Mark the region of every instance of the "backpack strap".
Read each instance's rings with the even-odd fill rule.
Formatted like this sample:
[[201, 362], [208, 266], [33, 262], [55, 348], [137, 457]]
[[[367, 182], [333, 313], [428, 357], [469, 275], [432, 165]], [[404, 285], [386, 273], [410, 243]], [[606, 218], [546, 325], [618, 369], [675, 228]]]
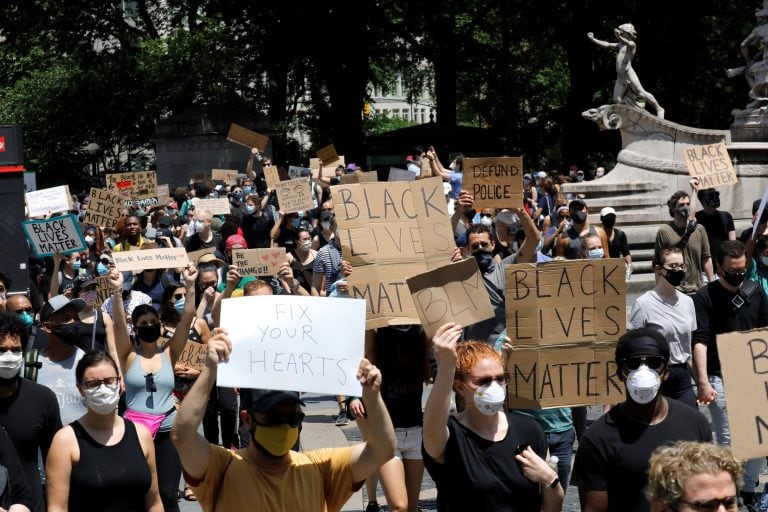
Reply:
[[746, 304], [754, 293], [755, 293], [760, 285], [756, 282], [748, 279], [744, 280], [738, 290], [737, 294], [732, 299], [732, 303], [737, 311]]
[[32, 326], [32, 331], [27, 341], [27, 346], [24, 355], [24, 378], [36, 383], [38, 376], [38, 370], [42, 368], [42, 364], [39, 360], [39, 350], [34, 348], [34, 343], [37, 333], [37, 326]]

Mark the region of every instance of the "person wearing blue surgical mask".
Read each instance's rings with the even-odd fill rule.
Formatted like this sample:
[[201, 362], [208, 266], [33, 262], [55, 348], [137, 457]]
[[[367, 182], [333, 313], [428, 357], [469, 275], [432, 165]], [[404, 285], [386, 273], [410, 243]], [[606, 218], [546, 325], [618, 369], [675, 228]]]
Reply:
[[80, 253], [74, 252], [67, 255], [58, 255], [54, 256], [54, 265], [51, 283], [51, 292], [57, 294], [62, 294], [71, 298], [72, 294], [72, 290], [75, 280], [79, 274], [81, 264]]
[[601, 259], [605, 257], [605, 254], [600, 237], [595, 234], [588, 234], [583, 236], [581, 240], [582, 250], [582, 258], [587, 259]]
[[22, 294], [15, 294], [8, 298], [5, 305], [7, 311], [16, 314], [23, 324], [29, 329], [34, 323], [35, 312], [31, 302], [27, 296]]

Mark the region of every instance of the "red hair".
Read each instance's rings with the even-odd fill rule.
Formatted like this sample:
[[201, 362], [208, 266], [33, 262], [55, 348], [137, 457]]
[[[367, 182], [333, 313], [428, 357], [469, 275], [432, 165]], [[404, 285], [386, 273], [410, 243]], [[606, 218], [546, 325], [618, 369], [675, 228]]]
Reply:
[[457, 351], [457, 360], [454, 378], [454, 390], [456, 390], [458, 384], [464, 381], [470, 373], [473, 366], [483, 359], [490, 359], [499, 363], [503, 368], [503, 363], [499, 354], [496, 350], [485, 342], [477, 341], [465, 341], [457, 344], [456, 353]]

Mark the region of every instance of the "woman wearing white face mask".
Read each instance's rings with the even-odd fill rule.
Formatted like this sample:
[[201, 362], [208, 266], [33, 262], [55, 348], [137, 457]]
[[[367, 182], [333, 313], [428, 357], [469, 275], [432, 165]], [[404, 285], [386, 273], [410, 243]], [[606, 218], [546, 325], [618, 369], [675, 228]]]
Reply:
[[[530, 418], [505, 413], [506, 378], [500, 355], [487, 343], [470, 341], [458, 343], [463, 327], [450, 322], [440, 327], [433, 339], [437, 364], [437, 375], [424, 412], [423, 442], [424, 462], [438, 489], [438, 509], [443, 510], [543, 511], [548, 512], [561, 511], [564, 493], [556, 473], [545, 461], [548, 457], [546, 439], [540, 426]], [[466, 402], [465, 410], [454, 416], [450, 416], [451, 388]]]
[[318, 252], [312, 248], [312, 238], [308, 229], [301, 227], [296, 233], [295, 244], [295, 248], [286, 255], [294, 275], [294, 282], [305, 289], [310, 294], [313, 275], [313, 266]]
[[158, 490], [155, 466], [153, 442], [148, 429], [117, 416], [117, 405], [119, 398], [119, 381], [117, 365], [109, 355], [99, 351], [90, 351], [82, 358], [75, 369], [79, 392], [86, 398], [88, 413], [61, 429], [54, 438], [48, 456], [46, 467], [46, 484], [49, 512], [68, 511], [94, 511], [113, 510], [161, 512], [163, 508]]

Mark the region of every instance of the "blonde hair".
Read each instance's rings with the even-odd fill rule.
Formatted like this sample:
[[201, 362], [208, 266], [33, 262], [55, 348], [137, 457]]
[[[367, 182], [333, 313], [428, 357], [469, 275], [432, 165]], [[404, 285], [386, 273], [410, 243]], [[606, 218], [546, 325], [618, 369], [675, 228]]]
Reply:
[[692, 476], [705, 473], [714, 475], [726, 471], [731, 477], [736, 487], [736, 495], [740, 491], [742, 483], [742, 465], [732, 454], [730, 447], [722, 446], [710, 443], [699, 443], [687, 441], [682, 441], [670, 446], [665, 446], [657, 448], [652, 455], [649, 463], [647, 495], [651, 501], [659, 501], [671, 506], [677, 505], [678, 501], [683, 498], [685, 482]]

